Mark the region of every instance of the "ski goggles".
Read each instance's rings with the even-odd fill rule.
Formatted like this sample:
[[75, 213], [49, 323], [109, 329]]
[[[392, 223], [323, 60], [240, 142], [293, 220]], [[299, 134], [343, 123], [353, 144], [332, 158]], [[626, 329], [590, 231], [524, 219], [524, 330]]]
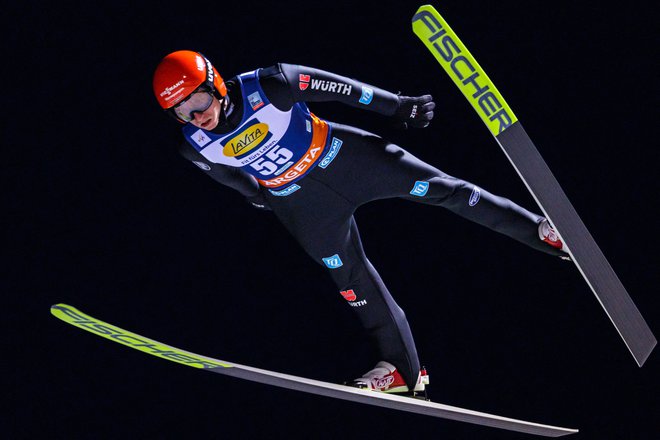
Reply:
[[195, 119], [194, 113], [206, 111], [213, 103], [213, 92], [205, 90], [200, 90], [191, 94], [189, 98], [175, 106], [172, 110], [175, 116], [179, 119], [185, 122], [189, 122]]

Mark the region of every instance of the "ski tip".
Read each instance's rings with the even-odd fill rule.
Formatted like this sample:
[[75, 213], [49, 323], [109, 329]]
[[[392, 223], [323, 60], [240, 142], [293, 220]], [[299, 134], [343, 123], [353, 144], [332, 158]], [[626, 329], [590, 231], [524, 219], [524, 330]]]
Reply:
[[59, 304], [55, 304], [51, 305], [50, 309], [51, 313], [53, 313], [57, 310], [59, 310], [63, 308], [72, 308], [72, 307], [66, 304], [62, 303], [57, 303]]
[[67, 321], [66, 316], [72, 313], [76, 313], [78, 314], [82, 313], [75, 308], [69, 305], [62, 303], [51, 305], [50, 310], [51, 314], [61, 320]]
[[436, 9], [431, 5], [430, 4], [426, 4], [420, 6], [415, 13], [412, 19], [413, 24], [417, 20], [422, 18], [422, 15], [426, 15], [424, 14], [430, 12], [435, 12], [437, 13]]

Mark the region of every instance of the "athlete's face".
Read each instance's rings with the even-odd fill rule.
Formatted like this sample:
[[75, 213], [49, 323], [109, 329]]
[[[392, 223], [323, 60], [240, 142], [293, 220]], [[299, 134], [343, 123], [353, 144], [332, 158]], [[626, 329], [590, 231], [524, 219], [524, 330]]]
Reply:
[[219, 120], [221, 105], [220, 101], [214, 96], [213, 101], [209, 108], [202, 112], [193, 112], [194, 118], [190, 123], [199, 128], [207, 130], [212, 130], [218, 126]]

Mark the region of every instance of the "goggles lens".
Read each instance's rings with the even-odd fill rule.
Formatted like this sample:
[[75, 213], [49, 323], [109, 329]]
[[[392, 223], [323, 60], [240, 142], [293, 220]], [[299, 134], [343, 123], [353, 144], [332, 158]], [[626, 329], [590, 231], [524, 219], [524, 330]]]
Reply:
[[173, 109], [176, 116], [187, 123], [195, 119], [193, 113], [206, 111], [211, 105], [213, 101], [213, 96], [211, 92], [205, 91], [200, 91], [192, 94], [189, 99], [178, 105]]

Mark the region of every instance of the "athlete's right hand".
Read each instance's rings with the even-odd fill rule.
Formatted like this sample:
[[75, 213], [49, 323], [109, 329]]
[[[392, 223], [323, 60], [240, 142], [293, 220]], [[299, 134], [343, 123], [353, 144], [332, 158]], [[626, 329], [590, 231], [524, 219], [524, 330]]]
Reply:
[[393, 116], [398, 122], [397, 126], [404, 129], [411, 127], [420, 128], [424, 128], [428, 126], [434, 115], [435, 104], [431, 95], [425, 95], [418, 97], [399, 96], [399, 105]]

